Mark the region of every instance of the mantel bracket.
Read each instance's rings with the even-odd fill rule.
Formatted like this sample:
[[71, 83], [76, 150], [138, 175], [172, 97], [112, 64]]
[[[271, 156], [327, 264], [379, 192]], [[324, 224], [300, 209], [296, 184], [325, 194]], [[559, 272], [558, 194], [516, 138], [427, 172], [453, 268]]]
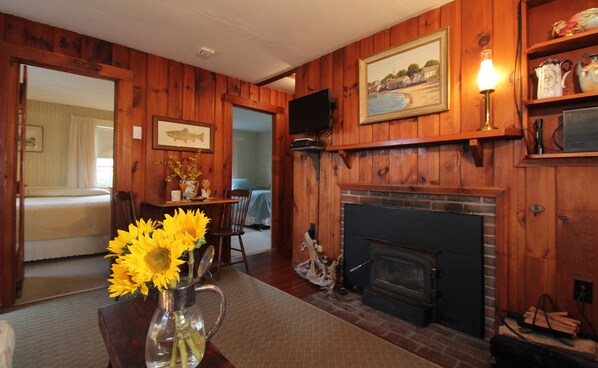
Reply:
[[312, 160], [312, 164], [315, 170], [316, 180], [320, 181], [319, 180], [320, 176], [320, 152], [318, 151], [311, 151], [307, 150], [306, 153], [311, 159]]
[[483, 167], [483, 145], [480, 139], [470, 139], [469, 142], [469, 147], [476, 167]]
[[339, 150], [338, 153], [345, 165], [348, 169], [351, 169], [352, 165], [353, 158], [350, 154], [350, 153], [344, 150]]

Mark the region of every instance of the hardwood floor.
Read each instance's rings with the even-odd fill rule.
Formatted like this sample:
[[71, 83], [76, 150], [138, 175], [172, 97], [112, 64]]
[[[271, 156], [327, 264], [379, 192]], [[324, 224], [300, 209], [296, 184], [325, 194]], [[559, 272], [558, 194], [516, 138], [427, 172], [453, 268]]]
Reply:
[[[277, 251], [271, 251], [248, 256], [249, 270], [249, 274], [261, 281], [301, 299], [306, 296], [320, 291], [319, 287], [300, 277], [292, 267], [291, 254], [284, 254]], [[232, 265], [237, 271], [246, 272], [243, 263]]]

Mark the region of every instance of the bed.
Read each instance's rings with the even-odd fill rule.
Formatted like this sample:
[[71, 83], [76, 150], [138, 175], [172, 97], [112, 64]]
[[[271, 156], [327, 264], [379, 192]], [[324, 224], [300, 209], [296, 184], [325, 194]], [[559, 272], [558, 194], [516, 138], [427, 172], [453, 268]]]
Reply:
[[246, 219], [245, 226], [250, 226], [267, 227], [271, 226], [271, 191], [258, 189], [250, 179], [241, 178], [232, 180], [232, 188], [233, 190], [237, 189], [252, 190], [252, 194]]
[[51, 187], [53, 188], [30, 188], [26, 189], [25, 208], [25, 261], [29, 261], [99, 253], [105, 252], [110, 236], [110, 191], [101, 188], [85, 189]]

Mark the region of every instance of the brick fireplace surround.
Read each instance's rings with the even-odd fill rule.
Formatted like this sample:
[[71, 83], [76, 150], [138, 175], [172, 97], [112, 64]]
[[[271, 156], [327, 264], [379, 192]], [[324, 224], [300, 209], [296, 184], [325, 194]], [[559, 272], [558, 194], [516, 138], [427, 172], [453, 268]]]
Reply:
[[[485, 339], [478, 339], [435, 323], [425, 328], [418, 327], [363, 305], [360, 298], [351, 293], [346, 297], [340, 296], [335, 299], [327, 299], [320, 296], [312, 298], [308, 301], [340, 317], [358, 325], [404, 348], [445, 367], [487, 367], [490, 359], [488, 341], [496, 332], [496, 262], [497, 236], [497, 217], [501, 219], [504, 205], [503, 190], [491, 188], [472, 189], [391, 186], [385, 185], [341, 185], [341, 234], [344, 233], [344, 203], [354, 203], [478, 215], [483, 216], [484, 252], [484, 273]], [[344, 245], [344, 239], [342, 234], [340, 243]]]

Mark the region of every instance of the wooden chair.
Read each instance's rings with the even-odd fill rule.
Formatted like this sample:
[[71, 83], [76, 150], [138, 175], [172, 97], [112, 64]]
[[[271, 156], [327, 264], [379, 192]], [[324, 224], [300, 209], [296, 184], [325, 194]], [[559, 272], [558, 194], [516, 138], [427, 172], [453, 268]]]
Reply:
[[[218, 228], [208, 230], [209, 234], [214, 237], [218, 237], [217, 258], [217, 280], [219, 280], [221, 267], [223, 259], [223, 244], [226, 239], [229, 249], [241, 252], [242, 257], [242, 261], [231, 262], [230, 257], [230, 252], [228, 252], [228, 264], [230, 265], [243, 262], [247, 273], [249, 274], [248, 262], [243, 243], [242, 236], [244, 233], [244, 224], [248, 209], [251, 197], [252, 190], [227, 190], [224, 197], [239, 200], [238, 203], [224, 204], [221, 220]], [[239, 240], [239, 248], [234, 248], [230, 246], [230, 242], [233, 236], [237, 236]]]
[[117, 230], [128, 230], [129, 224], [134, 223], [137, 219], [135, 208], [135, 204], [132, 192], [121, 191], [117, 191], [112, 194], [113, 215], [113, 219], [112, 237], [114, 238], [117, 234]]

